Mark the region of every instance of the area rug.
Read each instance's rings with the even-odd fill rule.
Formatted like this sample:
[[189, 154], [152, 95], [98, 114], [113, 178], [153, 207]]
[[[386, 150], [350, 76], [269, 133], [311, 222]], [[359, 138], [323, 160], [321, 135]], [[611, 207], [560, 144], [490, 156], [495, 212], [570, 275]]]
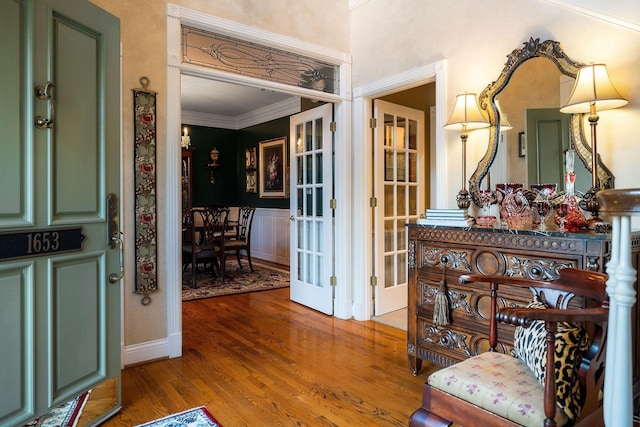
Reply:
[[24, 425], [24, 427], [75, 427], [82, 411], [89, 397], [91, 390], [83, 393], [74, 399], [60, 406], [49, 413], [30, 422]]
[[173, 414], [163, 418], [143, 424], [138, 425], [135, 427], [203, 427], [207, 426], [214, 427], [222, 427], [213, 417], [204, 406], [201, 407], [195, 408], [179, 413]]
[[192, 278], [190, 270], [183, 272], [182, 279], [182, 300], [186, 301], [242, 293], [261, 291], [287, 287], [289, 287], [289, 273], [283, 270], [270, 268], [257, 262], [253, 262], [255, 272], [251, 272], [245, 259], [243, 261], [244, 269], [239, 269], [236, 259], [226, 261], [225, 283], [223, 284], [219, 276], [213, 277], [211, 272], [196, 272], [196, 288], [192, 288]]

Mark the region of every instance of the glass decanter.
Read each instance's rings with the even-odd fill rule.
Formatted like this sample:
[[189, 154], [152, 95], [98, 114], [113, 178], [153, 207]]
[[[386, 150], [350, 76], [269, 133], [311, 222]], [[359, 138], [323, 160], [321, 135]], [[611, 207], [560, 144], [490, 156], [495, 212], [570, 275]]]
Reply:
[[575, 171], [574, 167], [575, 157], [575, 150], [569, 149], [566, 153], [565, 196], [565, 200], [559, 208], [556, 218], [556, 223], [562, 231], [575, 232], [587, 228], [588, 225], [585, 217], [581, 211], [578, 205], [575, 194]]

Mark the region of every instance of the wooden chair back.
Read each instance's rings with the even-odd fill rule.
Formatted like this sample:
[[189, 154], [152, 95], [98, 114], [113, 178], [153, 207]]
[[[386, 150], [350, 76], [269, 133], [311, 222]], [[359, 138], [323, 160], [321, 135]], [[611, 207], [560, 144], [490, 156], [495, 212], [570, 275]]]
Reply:
[[224, 283], [224, 232], [228, 220], [229, 208], [225, 207], [204, 207], [190, 209], [191, 215], [190, 223], [191, 231], [191, 249], [186, 251], [191, 255], [193, 286], [196, 287], [196, 279], [197, 265], [202, 262], [206, 263], [210, 262], [213, 269], [216, 265], [220, 273], [222, 282]]
[[247, 242], [249, 242], [253, 218], [255, 211], [255, 207], [249, 207], [245, 206], [239, 208], [238, 213], [238, 223], [237, 228], [236, 239], [242, 240]]
[[249, 265], [251, 271], [254, 272], [251, 257], [251, 249], [250, 245], [251, 241], [251, 233], [253, 220], [255, 212], [255, 207], [242, 206], [238, 210], [238, 217], [235, 237], [225, 239], [225, 252], [235, 252], [239, 267], [242, 268], [240, 257], [240, 252], [245, 251], [246, 252]]

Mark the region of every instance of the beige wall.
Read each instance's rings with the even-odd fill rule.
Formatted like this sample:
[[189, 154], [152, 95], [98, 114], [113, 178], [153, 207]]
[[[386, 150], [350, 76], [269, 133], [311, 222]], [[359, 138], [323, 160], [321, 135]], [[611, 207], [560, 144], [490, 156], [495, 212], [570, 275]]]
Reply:
[[[358, 87], [398, 73], [443, 59], [447, 60], [447, 116], [450, 112], [455, 95], [464, 91], [480, 93], [487, 85], [498, 77], [509, 53], [531, 37], [558, 41], [570, 57], [582, 63], [599, 62], [606, 63], [613, 81], [618, 89], [629, 101], [629, 105], [616, 110], [603, 112], [598, 127], [598, 145], [601, 156], [615, 174], [617, 187], [640, 187], [640, 174], [634, 171], [640, 151], [636, 127], [640, 120], [640, 47], [640, 32], [627, 29], [562, 8], [540, 0], [521, 0], [514, 2], [499, 0], [470, 1], [466, 0], [397, 2], [393, 0], [369, 0], [351, 12], [351, 53], [353, 57], [353, 88]], [[472, 172], [477, 161], [486, 149], [487, 130], [477, 130], [470, 135], [468, 146], [467, 177]], [[456, 132], [446, 132], [448, 175], [460, 176], [460, 146]], [[600, 2], [603, 9], [609, 8], [619, 16], [636, 20], [636, 28], [640, 27], [636, 0], [616, 0], [608, 2]], [[452, 179], [452, 186], [447, 189], [447, 200], [453, 204], [459, 185]]]

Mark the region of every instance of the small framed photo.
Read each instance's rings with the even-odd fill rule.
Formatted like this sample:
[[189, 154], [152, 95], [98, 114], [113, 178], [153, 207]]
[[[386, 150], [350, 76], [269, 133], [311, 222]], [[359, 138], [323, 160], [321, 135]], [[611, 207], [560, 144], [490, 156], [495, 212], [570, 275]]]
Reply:
[[246, 192], [249, 193], [257, 193], [257, 173], [254, 169], [253, 171], [247, 171], [246, 174]]
[[249, 148], [245, 150], [245, 169], [256, 169], [257, 165], [256, 164], [256, 149], [254, 146], [253, 148]]
[[518, 151], [519, 158], [520, 157], [525, 157], [526, 153], [526, 140], [525, 133], [523, 132], [519, 132]]
[[260, 150], [259, 155], [259, 176], [260, 198], [287, 198], [286, 188], [287, 174], [287, 158], [286, 137], [282, 137], [264, 141], [259, 143]]

